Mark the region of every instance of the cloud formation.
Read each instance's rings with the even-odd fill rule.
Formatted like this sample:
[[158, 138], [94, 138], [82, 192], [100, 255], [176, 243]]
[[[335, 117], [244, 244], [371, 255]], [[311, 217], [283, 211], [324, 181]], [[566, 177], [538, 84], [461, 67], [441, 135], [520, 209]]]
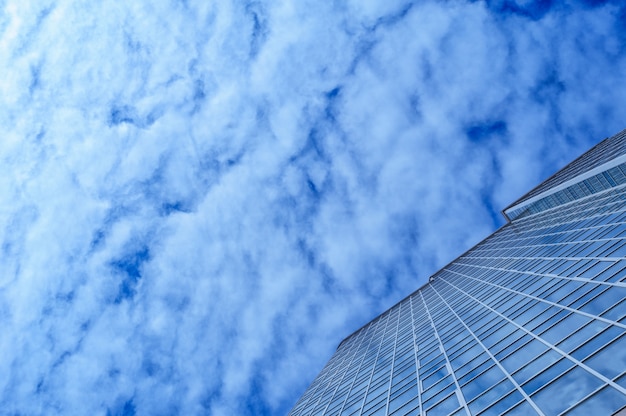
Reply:
[[426, 281], [428, 276], [502, 224], [501, 209], [597, 141], [624, 128], [626, 56], [625, 11], [619, 2], [337, 2], [130, 2], [59, 2], [4, 3], [0, 15], [0, 123], [1, 129], [0, 234], [0, 351], [0, 408], [8, 414], [285, 414], [343, 338]]

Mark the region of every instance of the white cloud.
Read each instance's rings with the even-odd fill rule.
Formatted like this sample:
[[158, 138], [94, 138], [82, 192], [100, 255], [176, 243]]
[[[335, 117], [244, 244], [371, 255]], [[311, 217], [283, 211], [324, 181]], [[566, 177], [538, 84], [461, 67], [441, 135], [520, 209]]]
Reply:
[[343, 337], [418, 287], [429, 275], [492, 231], [502, 220], [493, 217], [502, 208], [596, 141], [623, 128], [625, 39], [616, 5], [588, 9], [574, 3], [543, 11], [522, 4], [517, 15], [478, 3], [355, 2], [338, 5], [311, 3], [102, 3], [57, 1], [47, 4], [5, 5], [0, 24], [0, 122], [2, 137], [0, 148], [0, 292], [1, 406], [5, 412], [119, 414], [281, 414], [288, 410]]

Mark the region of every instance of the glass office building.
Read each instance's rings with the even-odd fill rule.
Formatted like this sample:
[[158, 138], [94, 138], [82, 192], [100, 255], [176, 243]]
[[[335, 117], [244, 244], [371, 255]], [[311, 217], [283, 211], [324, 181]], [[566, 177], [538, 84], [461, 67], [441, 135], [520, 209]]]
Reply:
[[486, 239], [432, 276], [429, 282], [341, 342], [331, 359], [292, 409], [290, 415], [559, 415], [600, 415], [625, 414], [626, 400], [626, 130], [603, 141], [504, 210], [508, 223]]

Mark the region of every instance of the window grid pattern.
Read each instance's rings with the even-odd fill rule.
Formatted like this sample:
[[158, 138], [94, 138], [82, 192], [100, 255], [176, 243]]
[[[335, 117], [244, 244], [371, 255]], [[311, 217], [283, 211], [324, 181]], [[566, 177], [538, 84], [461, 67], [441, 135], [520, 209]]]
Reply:
[[602, 141], [581, 156], [570, 163], [555, 174], [530, 191], [511, 205], [513, 206], [525, 201], [545, 191], [561, 184], [568, 180], [605, 163], [621, 155], [626, 154], [626, 130], [623, 131]]
[[505, 216], [510, 220], [519, 218], [536, 213], [574, 201], [620, 185], [626, 183], [626, 162], [586, 179], [585, 179], [566, 188], [549, 195], [525, 206], [510, 211], [504, 210]]
[[343, 341], [331, 359], [292, 410], [290, 415], [485, 415], [514, 414], [567, 415], [611, 414], [626, 405], [626, 186], [618, 186], [589, 197], [513, 221], [434, 275], [431, 281]]

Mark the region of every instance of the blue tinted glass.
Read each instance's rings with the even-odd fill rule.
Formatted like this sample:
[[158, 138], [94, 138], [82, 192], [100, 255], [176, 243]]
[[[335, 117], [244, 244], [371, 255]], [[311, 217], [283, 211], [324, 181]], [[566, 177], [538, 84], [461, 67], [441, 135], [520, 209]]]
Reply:
[[599, 351], [583, 362], [610, 379], [622, 373], [626, 368], [626, 346], [624, 343], [626, 337], [622, 336], [608, 345], [604, 347]]
[[[438, 402], [446, 397], [451, 393], [455, 392], [455, 385], [450, 383], [447, 387], [440, 391], [429, 399], [428, 400], [424, 399], [424, 395], [422, 395], [422, 399], [424, 404], [424, 408], [428, 408], [435, 405]], [[455, 406], [452, 408], [456, 408], [456, 404]]]
[[564, 310], [557, 307], [552, 307], [527, 324], [526, 327], [531, 331], [536, 333], [540, 333], [570, 313], [569, 311]]
[[506, 414], [508, 416], [525, 416], [536, 415], [538, 414], [534, 409], [528, 402], [524, 401], [512, 409], [507, 411]]
[[597, 287], [592, 287], [589, 291], [582, 295], [576, 300], [569, 305], [571, 307], [575, 309], [579, 309], [582, 305], [586, 303], [599, 294], [604, 290], [605, 290], [605, 286], [595, 286]]
[[499, 368], [494, 366], [478, 376], [461, 388], [461, 389], [466, 400], [469, 401], [473, 399], [505, 378], [505, 376]]
[[417, 386], [412, 386], [412, 387], [389, 402], [389, 411], [390, 413], [405, 405], [413, 400], [417, 400], [418, 394]]
[[479, 365], [475, 367], [470, 371], [465, 374], [460, 378], [457, 372], [458, 384], [462, 385], [466, 383], [470, 380], [474, 378], [481, 373], [486, 370], [493, 365], [494, 365], [494, 361], [490, 359], [484, 361]]
[[502, 366], [510, 373], [512, 373], [516, 371], [526, 364], [542, 354], [549, 348], [537, 340], [532, 340], [501, 361]]
[[515, 405], [523, 399], [522, 395], [519, 391], [515, 390], [510, 393], [504, 397], [499, 398], [498, 400], [489, 407], [481, 412], [481, 414], [486, 416], [491, 415], [498, 415], [509, 414], [506, 411]]
[[567, 338], [556, 346], [568, 353], [574, 349], [581, 345], [585, 342], [598, 334], [603, 330], [608, 327], [607, 323], [595, 320], [587, 325], [576, 330]]
[[583, 398], [592, 392], [603, 383], [601, 380], [579, 367], [572, 368], [572, 370], [561, 376], [531, 396], [531, 397], [542, 411], [547, 414], [558, 414]]
[[520, 385], [524, 383], [541, 371], [545, 370], [547, 368], [559, 360], [562, 356], [554, 351], [553, 350], [549, 350], [537, 358], [531, 361], [517, 372], [513, 374], [513, 377], [516, 381]]
[[626, 298], [611, 308], [601, 315], [603, 317], [610, 320], [618, 321], [626, 316]]
[[[472, 414], [477, 414], [485, 408], [503, 397], [510, 392], [515, 388], [512, 383], [508, 380], [504, 380], [499, 383], [483, 393], [473, 401], [468, 404], [469, 408]], [[466, 396], [466, 400], [468, 399]]]
[[525, 384], [521, 386], [527, 394], [531, 394], [537, 390], [541, 388], [554, 379], [560, 375], [574, 366], [573, 362], [569, 360], [564, 358], [559, 361], [548, 368], [533, 378]]
[[571, 353], [572, 357], [581, 360], [596, 351], [619, 335], [623, 334], [624, 330], [615, 326], [611, 326], [599, 334], [583, 345], [579, 348], [575, 350]]
[[459, 407], [459, 403], [457, 398], [455, 394], [452, 394], [426, 411], [427, 416], [431, 416], [446, 415], [453, 411]]
[[591, 319], [577, 313], [572, 313], [541, 334], [541, 338], [552, 344], [556, 344], [571, 334], [573, 330], [582, 327], [591, 321]]
[[482, 366], [486, 361], [490, 360], [490, 359], [487, 353], [482, 353], [474, 359], [460, 368], [454, 371], [458, 377], [464, 377], [467, 373], [471, 372], [480, 366]]
[[496, 358], [500, 360], [518, 349], [529, 342], [533, 339], [530, 335], [523, 333], [520, 329], [520, 331], [510, 336], [504, 343], [504, 341], [493, 348], [492, 350]]
[[610, 287], [597, 297], [581, 307], [581, 310], [591, 314], [597, 315], [606, 310], [611, 308], [622, 300], [626, 298], [626, 288], [616, 287]]
[[429, 388], [440, 381], [441, 380], [448, 375], [448, 371], [447, 371], [446, 367], [442, 367], [437, 371], [436, 371], [422, 380], [422, 385], [424, 390], [428, 389]]
[[611, 415], [626, 405], [626, 396], [610, 386], [608, 386], [595, 393], [578, 404], [572, 409], [568, 411], [567, 415], [576, 416], [603, 415]]

